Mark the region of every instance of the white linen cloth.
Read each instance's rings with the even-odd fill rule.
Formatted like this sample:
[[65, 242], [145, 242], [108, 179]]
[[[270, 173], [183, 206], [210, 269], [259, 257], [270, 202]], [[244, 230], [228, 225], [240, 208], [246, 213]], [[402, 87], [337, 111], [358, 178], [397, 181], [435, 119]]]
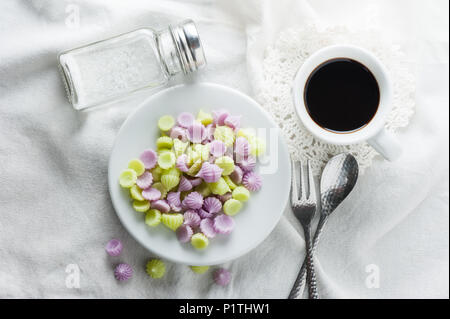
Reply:
[[[261, 65], [265, 47], [273, 42], [281, 30], [313, 21], [322, 25], [344, 24], [356, 28], [373, 24], [386, 36], [402, 45], [417, 78], [416, 111], [408, 127], [397, 133], [405, 152], [399, 161], [391, 163], [378, 158], [360, 179], [354, 191], [330, 218], [318, 250], [316, 263], [320, 295], [325, 298], [449, 298], [448, 139], [449, 130], [448, 63], [448, 2], [444, 0], [427, 1], [415, 0], [378, 1], [286, 0], [160, 1], [2, 0], [0, 6], [0, 298], [286, 298], [304, 257], [303, 233], [288, 209], [272, 234], [252, 252], [224, 266], [232, 272], [233, 281], [226, 288], [215, 285], [210, 274], [196, 275], [187, 267], [167, 262], [167, 274], [163, 280], [152, 280], [145, 274], [144, 267], [151, 255], [129, 236], [114, 213], [107, 190], [107, 162], [114, 138], [123, 120], [147, 95], [141, 94], [112, 106], [83, 113], [73, 111], [67, 102], [55, 59], [60, 51], [144, 26], [160, 28], [185, 18], [192, 18], [197, 22], [209, 62], [208, 69], [199, 76], [200, 80], [226, 84], [254, 96], [262, 77]], [[132, 281], [117, 283], [112, 274], [113, 265], [120, 261], [130, 263], [135, 271]], [[108, 258], [103, 247], [110, 238], [121, 238], [125, 248], [120, 258]], [[70, 264], [76, 264], [80, 271], [80, 288], [68, 288], [66, 284]]]

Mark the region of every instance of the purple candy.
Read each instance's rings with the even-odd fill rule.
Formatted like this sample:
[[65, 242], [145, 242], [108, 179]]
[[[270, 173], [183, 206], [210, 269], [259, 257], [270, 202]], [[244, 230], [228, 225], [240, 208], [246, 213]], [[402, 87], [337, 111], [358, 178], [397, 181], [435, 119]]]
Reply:
[[242, 180], [242, 184], [249, 190], [252, 191], [256, 191], [260, 189], [262, 185], [262, 180], [260, 176], [257, 173], [253, 172], [246, 172]]
[[201, 219], [209, 218], [213, 217], [214, 214], [210, 213], [207, 211], [203, 209], [198, 209], [197, 211], [198, 215], [202, 218]]
[[231, 192], [227, 192], [229, 193], [225, 193], [224, 195], [217, 195], [217, 198], [223, 203], [232, 198], [232, 194]]
[[224, 110], [214, 110], [216, 111], [212, 111], [213, 119], [213, 123], [219, 126], [223, 126], [226, 119], [229, 115], [230, 115], [228, 111]]
[[236, 160], [237, 163], [241, 162], [241, 159], [244, 159], [248, 157], [250, 152], [250, 146], [247, 140], [243, 137], [237, 137], [235, 143], [235, 151], [237, 159]]
[[168, 213], [170, 210], [171, 209], [170, 206], [166, 200], [157, 200], [153, 202], [152, 201], [151, 206], [152, 208], [157, 210], [161, 212], [162, 213]]
[[231, 233], [234, 228], [235, 224], [235, 223], [232, 217], [228, 216], [229, 215], [221, 214], [223, 215], [219, 215], [214, 218], [214, 228], [217, 233], [223, 234], [227, 234]]
[[143, 163], [146, 169], [150, 169], [154, 168], [157, 162], [157, 154], [153, 150], [149, 149], [147, 150], [146, 150], [140, 155], [140, 159]]
[[214, 140], [214, 136], [213, 136], [215, 129], [214, 125], [212, 124], [210, 124], [206, 126], [205, 131], [205, 139], [208, 143], [209, 142]]
[[241, 169], [245, 172], [249, 172], [254, 170], [256, 166], [256, 160], [254, 157], [250, 156], [246, 157], [248, 158], [239, 159], [241, 160], [237, 161], [238, 164]]
[[182, 172], [187, 172], [189, 169], [187, 165], [187, 154], [183, 154], [179, 156], [176, 161], [176, 167]]
[[234, 171], [230, 174], [230, 177], [233, 182], [234, 183], [238, 185], [241, 184], [243, 175], [243, 171], [242, 170], [239, 166], [235, 165]]
[[146, 189], [150, 187], [152, 184], [153, 180], [153, 176], [150, 172], [146, 171], [144, 173], [137, 178], [136, 183], [138, 187], [142, 189]]
[[239, 129], [241, 120], [241, 116], [229, 116], [224, 120], [224, 124], [229, 127], [235, 130]]
[[116, 239], [111, 239], [107, 244], [105, 247], [106, 252], [111, 256], [115, 257], [120, 255], [121, 251], [122, 253], [123, 246], [120, 240]]
[[194, 179], [189, 179], [190, 182], [193, 187], [200, 185], [203, 181], [202, 178], [192, 178]]
[[196, 177], [201, 177], [205, 182], [210, 183], [217, 182], [220, 178], [222, 174], [223, 171], [224, 170], [215, 164], [212, 164], [208, 162], [204, 162], [200, 170], [197, 174]]
[[132, 277], [133, 271], [130, 265], [125, 263], [122, 263], [117, 265], [114, 271], [114, 275], [116, 279], [120, 281], [124, 281], [129, 279]]
[[188, 141], [187, 140], [187, 131], [185, 128], [178, 126], [174, 126], [170, 131], [170, 135], [169, 133], [170, 138], [174, 139], [178, 139], [184, 142]]
[[201, 143], [204, 139], [206, 136], [206, 132], [205, 128], [202, 124], [198, 122], [194, 122], [188, 129], [188, 136], [189, 140], [193, 143]]
[[187, 210], [184, 214], [184, 224], [188, 225], [192, 227], [197, 227], [200, 225], [201, 217], [193, 210]]
[[185, 176], [181, 176], [178, 188], [178, 191], [181, 192], [188, 191], [192, 189], [193, 187], [190, 181]]
[[193, 209], [198, 209], [202, 207], [203, 203], [203, 197], [200, 193], [196, 192], [192, 192], [188, 194], [183, 201], [183, 205], [188, 208]]
[[176, 234], [178, 239], [181, 243], [185, 243], [189, 242], [193, 234], [193, 232], [192, 228], [188, 225], [184, 224], [177, 228]]
[[223, 142], [218, 140], [213, 140], [209, 145], [210, 152], [214, 157], [218, 157], [222, 156], [225, 152], [226, 151], [226, 147], [224, 143]]
[[180, 212], [182, 208], [181, 209], [180, 191], [176, 192], [171, 192], [167, 194], [167, 200], [170, 207], [172, 211], [176, 212]]
[[143, 198], [148, 200], [150, 201], [154, 201], [160, 199], [161, 195], [161, 193], [158, 189], [150, 187], [151, 188], [144, 189], [141, 194]]
[[225, 286], [228, 285], [231, 280], [231, 273], [227, 270], [223, 268], [218, 268], [213, 274], [213, 278], [217, 285]]
[[205, 198], [203, 204], [203, 209], [212, 214], [219, 213], [222, 208], [222, 204], [220, 200], [215, 197], [210, 196], [210, 197]]
[[214, 221], [210, 218], [204, 218], [200, 223], [200, 229], [203, 234], [207, 237], [210, 238], [214, 238], [216, 235], [217, 234], [214, 227]]
[[186, 112], [183, 112], [179, 114], [177, 118], [177, 122], [179, 126], [186, 128], [190, 127], [194, 122], [195, 120], [194, 116], [190, 113]]

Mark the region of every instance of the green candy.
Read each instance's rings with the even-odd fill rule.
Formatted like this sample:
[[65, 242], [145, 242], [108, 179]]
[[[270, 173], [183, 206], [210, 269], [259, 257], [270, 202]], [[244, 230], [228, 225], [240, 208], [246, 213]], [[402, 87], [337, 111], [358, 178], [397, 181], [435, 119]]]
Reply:
[[166, 116], [162, 116], [158, 121], [158, 126], [160, 130], [164, 132], [168, 131], [174, 126], [175, 122], [174, 118], [173, 117], [169, 115], [164, 115]]
[[142, 175], [145, 171], [145, 166], [141, 160], [137, 159], [132, 159], [128, 164], [128, 168], [134, 170], [138, 176]]
[[228, 200], [223, 204], [223, 210], [226, 215], [233, 216], [235, 215], [241, 210], [242, 206], [242, 202], [233, 198]]
[[197, 116], [197, 121], [201, 122], [203, 125], [207, 126], [207, 125], [212, 123], [213, 122], [213, 118], [211, 114], [209, 113], [203, 112], [205, 111], [200, 110]]
[[167, 214], [162, 214], [161, 220], [163, 224], [173, 231], [175, 231], [179, 228], [178, 227], [182, 225], [184, 220], [183, 215], [179, 213], [165, 213]]
[[150, 209], [146, 214], [145, 219], [145, 223], [149, 226], [154, 227], [160, 224], [161, 220], [161, 212], [155, 209]]
[[165, 189], [168, 191], [172, 190], [175, 187], [179, 184], [180, 179], [177, 175], [169, 174], [163, 174], [161, 178], [161, 182]]
[[235, 188], [232, 193], [232, 198], [240, 201], [244, 202], [248, 200], [250, 196], [250, 192], [244, 187], [243, 186], [239, 186]]
[[210, 267], [208, 266], [190, 266], [191, 270], [195, 273], [200, 274], [202, 274], [209, 270]]
[[228, 176], [223, 176], [223, 178], [230, 188], [232, 190], [233, 190], [238, 186], [231, 180], [230, 176], [226, 175]]
[[131, 188], [135, 183], [137, 179], [137, 173], [132, 169], [126, 169], [122, 171], [119, 177], [119, 183], [121, 187], [126, 188]]
[[171, 149], [173, 145], [173, 141], [170, 137], [166, 136], [162, 136], [157, 139], [156, 144], [158, 149]]
[[174, 166], [175, 164], [176, 159], [174, 154], [171, 152], [167, 151], [159, 155], [158, 159], [158, 163], [161, 168], [164, 169], [168, 169]]
[[161, 198], [165, 198], [167, 194], [168, 191], [161, 182], [157, 182], [152, 185], [152, 188], [154, 188], [160, 191], [161, 193]]
[[221, 168], [223, 170], [222, 175], [225, 176], [230, 175], [234, 170], [235, 166], [234, 161], [231, 157], [227, 156], [221, 156], [215, 160], [215, 164]]
[[148, 261], [146, 265], [146, 271], [149, 276], [155, 279], [158, 279], [163, 277], [165, 273], [165, 263], [158, 259], [153, 259], [149, 261]]
[[202, 233], [195, 233], [191, 238], [191, 245], [195, 248], [199, 250], [205, 249], [209, 244], [209, 241], [207, 237]]
[[228, 185], [222, 176], [221, 176], [217, 182], [210, 183], [208, 184], [210, 189], [213, 194], [218, 195], [223, 195], [226, 193], [231, 191], [230, 187]]
[[134, 209], [138, 212], [145, 212], [149, 210], [150, 208], [150, 202], [146, 200], [142, 201], [139, 201], [135, 200], [132, 205]]
[[130, 189], [130, 196], [134, 199], [138, 201], [145, 201], [145, 200], [141, 193], [142, 192], [140, 188], [136, 185], [133, 185]]

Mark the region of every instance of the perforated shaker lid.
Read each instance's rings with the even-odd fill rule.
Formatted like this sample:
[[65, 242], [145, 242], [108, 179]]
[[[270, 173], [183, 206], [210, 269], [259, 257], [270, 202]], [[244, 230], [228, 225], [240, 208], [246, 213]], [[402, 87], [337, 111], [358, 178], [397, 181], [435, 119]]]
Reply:
[[207, 64], [205, 54], [200, 39], [195, 23], [191, 20], [187, 20], [175, 25], [171, 25], [169, 28], [176, 46], [182, 65], [184, 73], [186, 74], [194, 72], [202, 68]]

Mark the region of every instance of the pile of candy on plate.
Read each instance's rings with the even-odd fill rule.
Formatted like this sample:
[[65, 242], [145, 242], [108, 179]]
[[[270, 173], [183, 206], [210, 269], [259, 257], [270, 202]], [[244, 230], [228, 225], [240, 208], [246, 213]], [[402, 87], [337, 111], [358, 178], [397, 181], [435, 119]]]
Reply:
[[266, 148], [265, 141], [254, 134], [254, 130], [240, 128], [241, 116], [231, 115], [227, 110], [219, 110], [208, 113], [200, 110], [197, 117], [187, 112], [180, 113], [176, 119], [169, 115], [162, 116], [157, 123], [162, 135], [156, 140], [156, 151], [149, 149], [143, 151], [139, 158], [133, 159], [128, 163], [128, 168], [121, 172], [119, 182], [122, 187], [129, 189], [133, 207], [136, 211], [145, 213], [145, 222], [148, 226], [155, 227], [161, 223], [175, 232], [179, 241], [183, 243], [190, 242], [193, 247], [200, 250], [209, 246], [209, 240], [219, 234], [230, 234], [235, 226], [233, 216], [237, 214], [250, 196], [250, 192], [258, 191], [262, 185], [262, 179], [255, 170], [257, 157], [262, 156]]

